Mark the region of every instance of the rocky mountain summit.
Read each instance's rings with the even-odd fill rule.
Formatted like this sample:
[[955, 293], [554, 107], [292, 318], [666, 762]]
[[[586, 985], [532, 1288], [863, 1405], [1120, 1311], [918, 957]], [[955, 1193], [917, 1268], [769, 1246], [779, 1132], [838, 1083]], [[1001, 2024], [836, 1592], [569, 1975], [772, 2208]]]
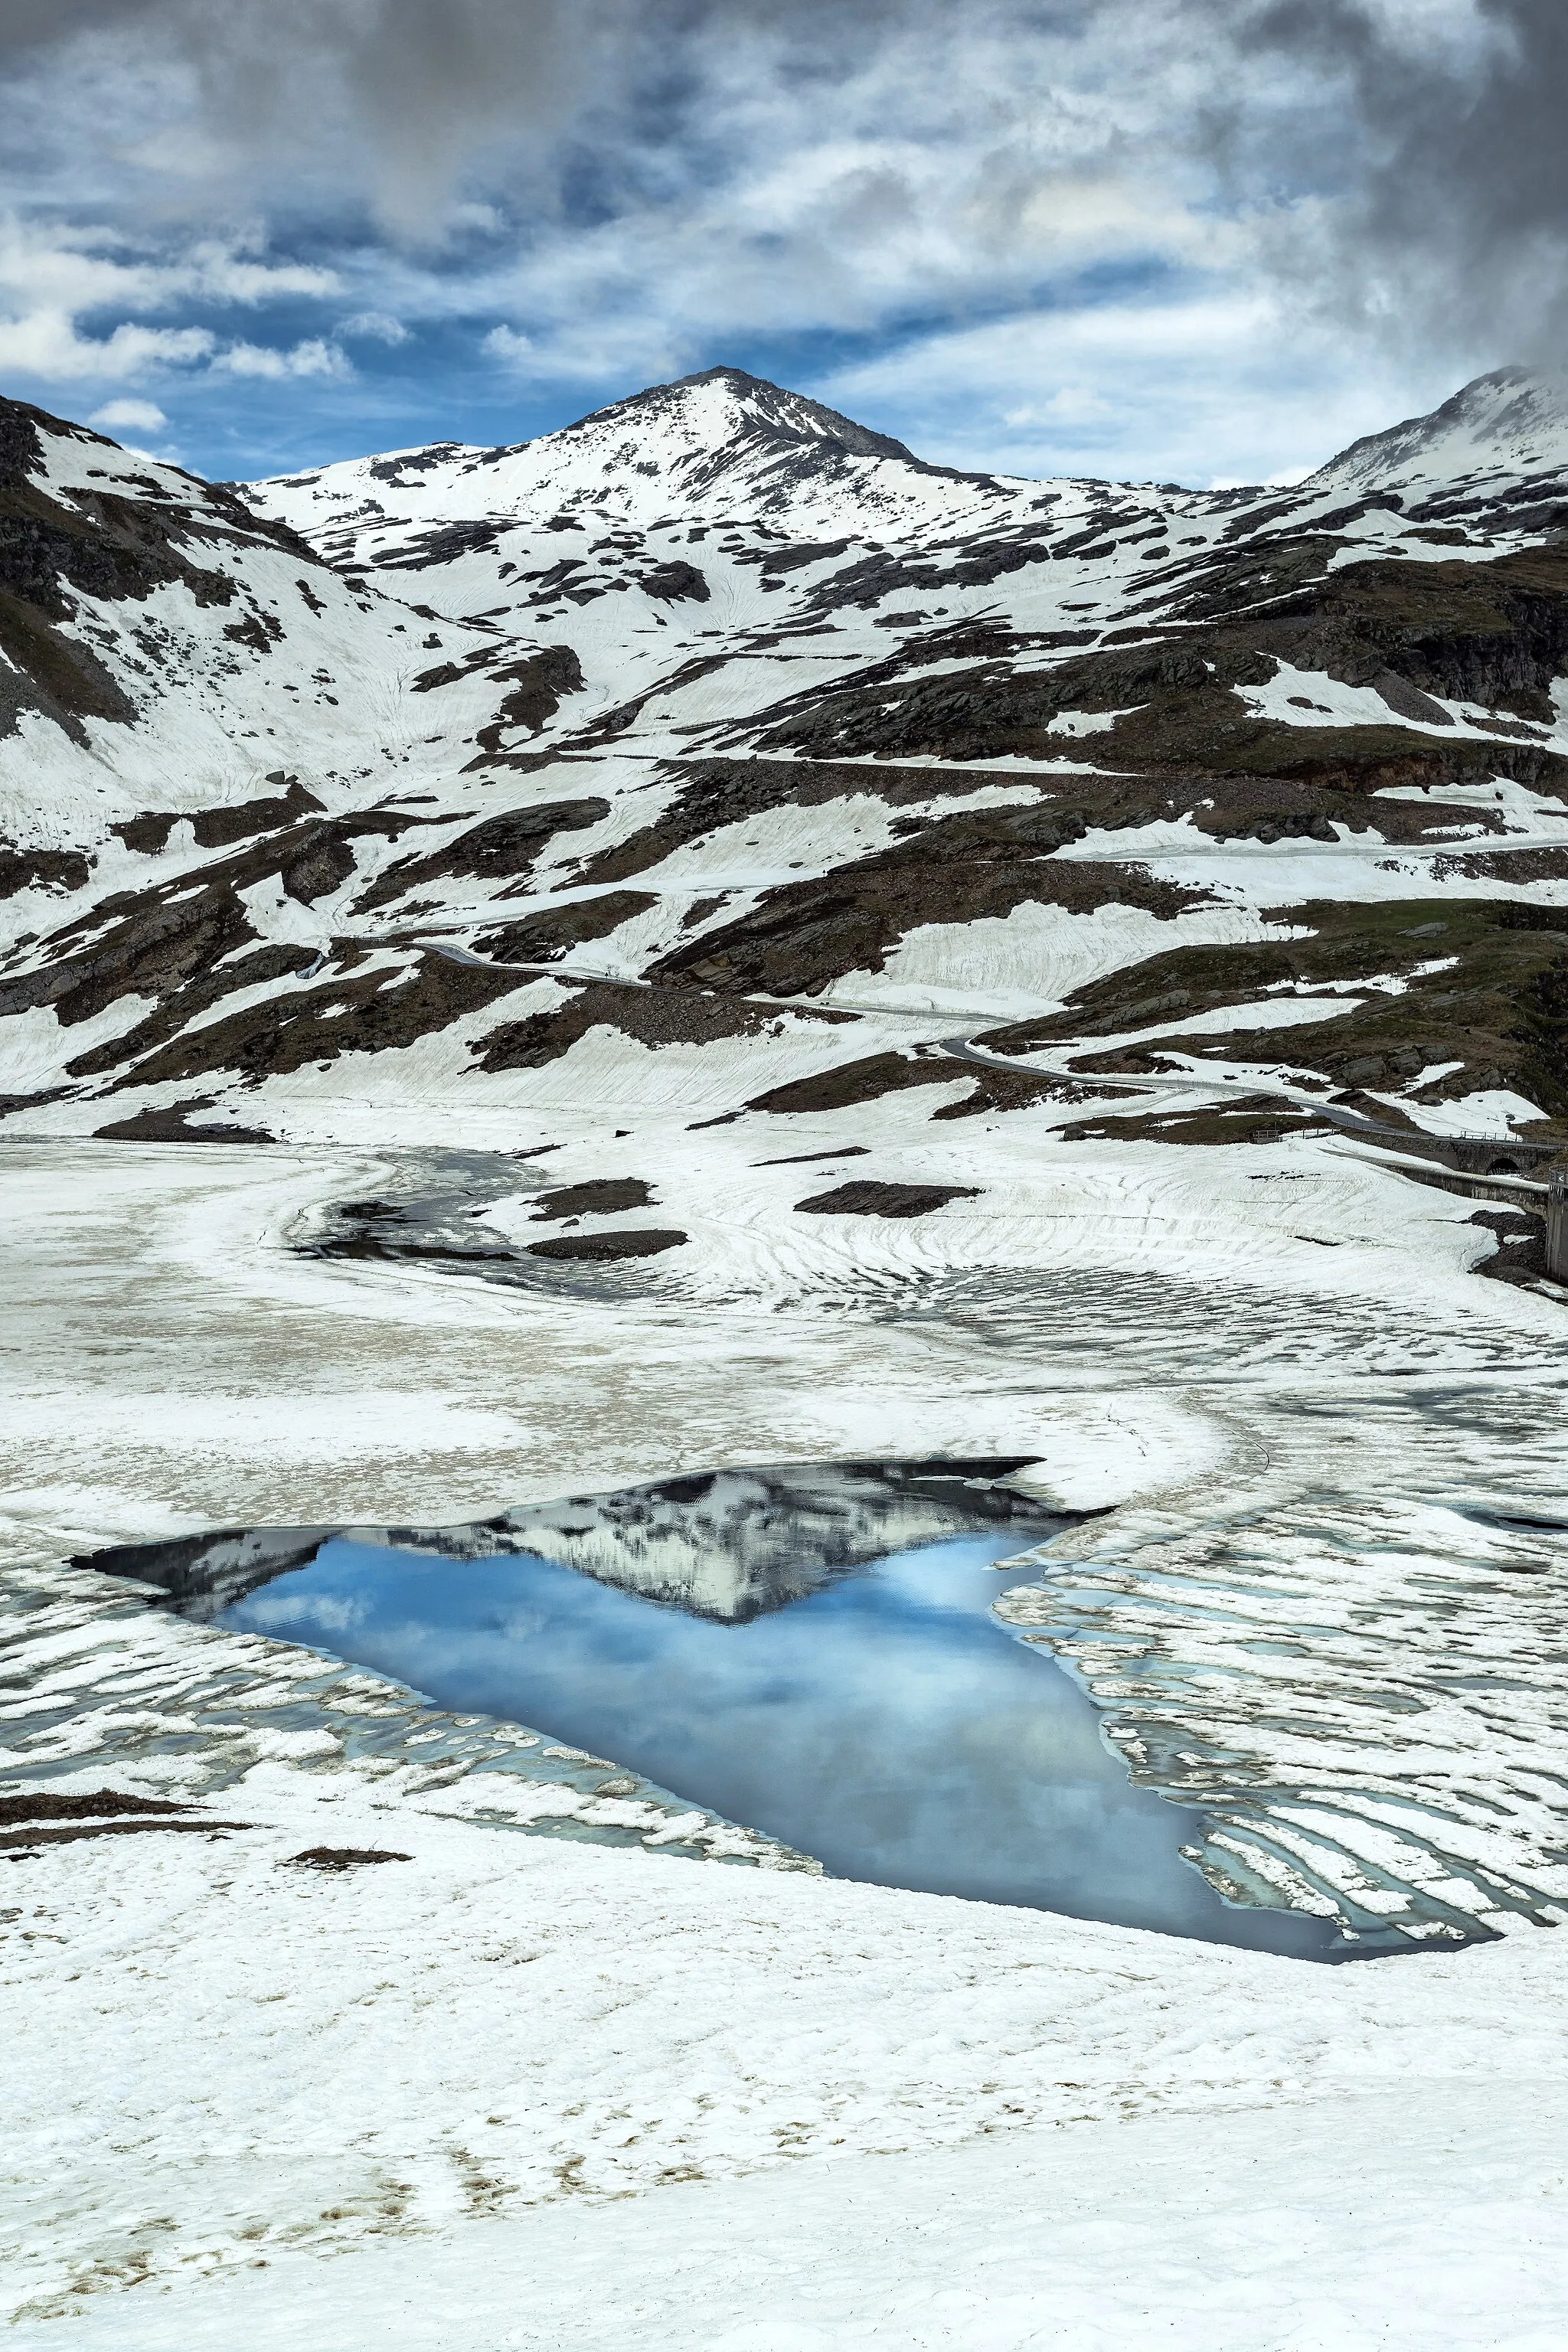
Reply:
[[[1358, 443], [1297, 488], [1219, 490], [959, 474], [790, 392], [724, 368], [641, 394], [538, 441], [489, 450], [444, 442], [251, 485], [211, 485], [18, 403], [0, 404], [0, 1100], [32, 1132], [289, 1136], [437, 1129], [465, 1107], [510, 1114], [572, 1091], [795, 1112], [942, 1085], [933, 1117], [1027, 1110], [1080, 1133], [1096, 1079], [1121, 1080], [1126, 1128], [1163, 1141], [1252, 1135], [1260, 1106], [1300, 1121], [1316, 1097], [1404, 1129], [1557, 1139], [1568, 1102], [1568, 394], [1515, 369], [1479, 379], [1430, 415]], [[1175, 1107], [1129, 1091], [1164, 1077], [1187, 1090]]]

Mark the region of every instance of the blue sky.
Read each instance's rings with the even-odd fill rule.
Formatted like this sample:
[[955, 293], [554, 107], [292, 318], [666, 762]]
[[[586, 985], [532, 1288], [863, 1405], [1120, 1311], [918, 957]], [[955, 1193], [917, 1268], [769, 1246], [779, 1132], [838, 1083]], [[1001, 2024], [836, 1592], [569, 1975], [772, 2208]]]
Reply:
[[0, 26], [0, 387], [217, 477], [249, 477], [432, 438], [517, 441], [668, 377], [728, 362], [825, 398], [937, 459], [1004, 470], [1207, 481], [1288, 478], [1357, 436], [1429, 405], [1482, 368], [1556, 350], [1563, 289], [1563, 41], [1545, 0], [1331, 0], [1303, 11], [1251, 0], [10, 0]]

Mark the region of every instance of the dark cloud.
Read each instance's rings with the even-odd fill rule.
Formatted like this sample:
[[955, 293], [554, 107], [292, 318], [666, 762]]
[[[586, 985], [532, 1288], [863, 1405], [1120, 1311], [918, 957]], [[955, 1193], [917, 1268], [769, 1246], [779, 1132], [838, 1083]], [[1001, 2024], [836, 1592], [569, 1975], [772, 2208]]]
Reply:
[[[1268, 129], [1294, 191], [1321, 191], [1325, 205], [1283, 220], [1269, 249], [1315, 301], [1374, 333], [1527, 360], [1563, 361], [1568, 351], [1568, 10], [1560, 0], [1452, 0], [1452, 5], [1395, 7], [1371, 0], [1279, 0], [1260, 10], [1243, 32], [1243, 47], [1276, 64], [1298, 103], [1279, 110]], [[1267, 176], [1249, 126], [1232, 112], [1224, 122], [1224, 152], [1257, 189]]]
[[[1016, 106], [1000, 91], [984, 173], [1009, 203], [1029, 204], [1034, 125], [1058, 102], [1090, 110], [1166, 73], [1171, 27], [1183, 22], [1206, 89], [1171, 89], [1163, 121], [1128, 130], [1128, 143], [1218, 164], [1231, 205], [1255, 222], [1264, 264], [1293, 280], [1309, 300], [1376, 333], [1534, 351], [1561, 347], [1568, 311], [1568, 5], [1556, 0], [1091, 0], [1069, 8], [1039, 0], [977, 0], [959, 13], [927, 0], [7, 0], [0, 18], [0, 71], [33, 86], [31, 163], [58, 184], [43, 149], [52, 120], [89, 181], [121, 164], [121, 201], [173, 215], [258, 205], [275, 215], [359, 204], [394, 240], [417, 244], [484, 223], [482, 205], [499, 206], [501, 226], [574, 206], [585, 215], [679, 197], [685, 184], [711, 169], [715, 91], [732, 116], [736, 88], [751, 77], [755, 100], [873, 74], [877, 51], [940, 55], [960, 113], [969, 62], [1009, 46], [1019, 65]], [[901, 191], [887, 173], [865, 198], [895, 229]], [[89, 118], [107, 161], [84, 155]]]
[[[859, 0], [853, 12], [816, 0], [764, 10], [745, 0], [6, 0], [0, 24], [0, 69], [32, 84], [34, 132], [92, 133], [99, 155], [76, 154], [89, 179], [116, 155], [126, 167], [125, 200], [163, 204], [259, 200], [288, 212], [343, 196], [362, 198], [391, 234], [417, 238], [442, 227], [454, 205], [489, 197], [537, 205], [584, 197], [587, 162], [609, 185], [680, 173], [680, 147], [702, 148], [700, 88], [710, 69], [732, 72], [744, 50], [762, 79], [831, 72], [843, 53], [864, 52], [888, 26], [937, 20], [930, 0]], [[653, 170], [664, 140], [666, 173]]]
[[93, 119], [96, 152], [78, 155], [88, 183], [119, 165], [123, 202], [195, 213], [203, 204], [262, 202], [284, 214], [360, 198], [394, 234], [419, 236], [438, 226], [444, 211], [489, 180], [528, 181], [605, 101], [617, 102], [646, 64], [657, 8], [630, 0], [595, 0], [578, 9], [560, 0], [253, 0], [214, 9], [206, 0], [134, 0], [58, 8], [8, 3], [0, 58], [25, 87], [38, 163], [53, 131], [68, 148]]

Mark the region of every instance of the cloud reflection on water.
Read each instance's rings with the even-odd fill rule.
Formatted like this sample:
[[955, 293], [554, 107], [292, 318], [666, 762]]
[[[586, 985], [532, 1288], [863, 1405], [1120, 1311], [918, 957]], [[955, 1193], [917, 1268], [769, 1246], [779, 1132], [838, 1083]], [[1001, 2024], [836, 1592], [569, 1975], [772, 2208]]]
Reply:
[[229, 1610], [226, 1622], [279, 1637], [334, 1643], [359, 1663], [398, 1676], [448, 1707], [512, 1718], [630, 1767], [680, 1795], [817, 1855], [837, 1874], [1285, 1950], [1319, 1950], [1326, 1938], [1319, 1923], [1283, 1915], [1230, 1911], [1178, 1854], [1197, 1817], [1133, 1786], [1100, 1738], [1096, 1711], [1053, 1660], [1011, 1638], [988, 1612], [997, 1594], [1037, 1572], [999, 1576], [989, 1563], [1018, 1549], [1020, 1530], [995, 1528], [900, 1551], [750, 1622], [725, 1623], [666, 1608], [531, 1553], [459, 1561], [334, 1538], [314, 1559]]

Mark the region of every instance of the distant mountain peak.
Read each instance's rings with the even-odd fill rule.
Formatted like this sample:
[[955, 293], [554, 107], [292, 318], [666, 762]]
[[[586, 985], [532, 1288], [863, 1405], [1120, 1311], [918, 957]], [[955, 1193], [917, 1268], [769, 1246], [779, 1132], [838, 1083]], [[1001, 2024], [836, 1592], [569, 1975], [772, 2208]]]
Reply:
[[[574, 430], [609, 419], [661, 413], [707, 417], [784, 441], [826, 443], [855, 457], [890, 458], [911, 464], [921, 463], [904, 443], [872, 430], [824, 404], [731, 366], [721, 365], [642, 392], [585, 419]], [[719, 394], [719, 404], [702, 395]]]
[[1310, 477], [1313, 484], [1356, 487], [1412, 481], [1457, 480], [1472, 474], [1504, 471], [1526, 477], [1568, 471], [1568, 375], [1511, 364], [1475, 378], [1433, 411], [1354, 442]]

